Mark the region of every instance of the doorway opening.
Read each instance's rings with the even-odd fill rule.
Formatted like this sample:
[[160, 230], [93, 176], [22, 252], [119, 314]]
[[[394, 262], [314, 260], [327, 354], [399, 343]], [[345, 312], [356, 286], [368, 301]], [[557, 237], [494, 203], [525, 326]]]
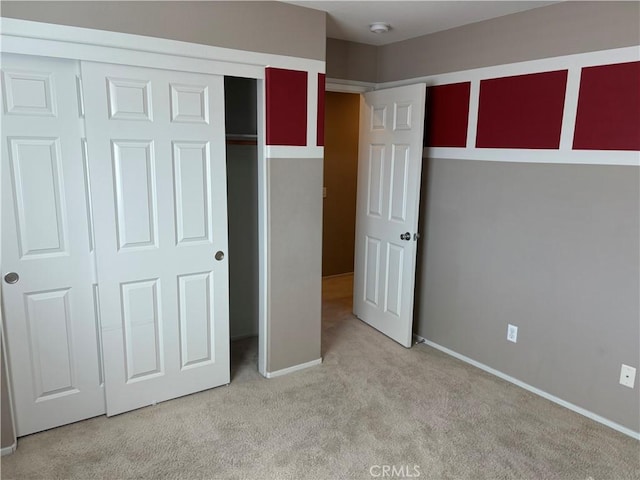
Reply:
[[257, 93], [258, 83], [256, 79], [225, 76], [225, 114], [227, 193], [229, 269], [229, 318], [231, 373], [232, 382], [240, 370], [258, 370], [259, 312], [259, 258], [258, 211], [259, 207], [258, 190], [258, 142]]
[[322, 276], [323, 324], [337, 320], [329, 314], [336, 306], [352, 311], [356, 211], [360, 102], [360, 94], [326, 91], [325, 96], [325, 141], [324, 156]]
[[[426, 90], [426, 85], [421, 83], [372, 91], [363, 95], [329, 94], [326, 101], [325, 178], [325, 234], [323, 250], [323, 270], [327, 294], [331, 291], [335, 296], [336, 282], [328, 279], [330, 275], [343, 275], [347, 268], [358, 274], [352, 277], [351, 299], [355, 316], [406, 348], [411, 348], [413, 333], [416, 261], [419, 235], [418, 231]], [[354, 99], [352, 110], [360, 114], [349, 122], [348, 103], [350, 98]], [[355, 154], [348, 155], [349, 144]], [[335, 190], [329, 190], [332, 182]]]

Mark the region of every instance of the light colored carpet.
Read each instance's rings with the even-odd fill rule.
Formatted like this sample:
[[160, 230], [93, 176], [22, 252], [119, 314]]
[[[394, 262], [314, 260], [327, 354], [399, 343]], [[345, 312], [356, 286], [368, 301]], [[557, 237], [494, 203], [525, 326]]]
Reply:
[[326, 282], [323, 316], [323, 365], [268, 381], [257, 374], [256, 339], [244, 340], [233, 345], [232, 385], [215, 389], [110, 418], [100, 417], [22, 438], [16, 453], [2, 459], [2, 479], [46, 478], [245, 479], [361, 479], [382, 478], [384, 464], [397, 472], [433, 479], [640, 479], [639, 442], [423, 345], [405, 349], [351, 316], [350, 277], [339, 277]]

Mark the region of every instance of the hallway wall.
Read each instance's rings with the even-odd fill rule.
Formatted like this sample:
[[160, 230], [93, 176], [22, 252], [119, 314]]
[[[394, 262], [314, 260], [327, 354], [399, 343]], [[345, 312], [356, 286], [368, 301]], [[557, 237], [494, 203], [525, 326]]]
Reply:
[[322, 276], [328, 276], [353, 272], [355, 228], [359, 122], [360, 95], [345, 93], [327, 92], [325, 99], [325, 138], [324, 183], [327, 194], [324, 199], [323, 224]]

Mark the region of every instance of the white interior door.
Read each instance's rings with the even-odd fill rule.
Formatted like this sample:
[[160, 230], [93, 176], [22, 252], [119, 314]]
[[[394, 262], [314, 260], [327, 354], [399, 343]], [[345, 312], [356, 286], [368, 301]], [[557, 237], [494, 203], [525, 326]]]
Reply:
[[90, 171], [96, 238], [106, 389], [107, 414], [111, 415], [202, 390], [229, 383], [228, 267], [227, 258], [227, 221], [223, 77], [85, 62], [81, 64], [84, 87]]
[[2, 291], [9, 366], [13, 389], [17, 434], [21, 436], [105, 413], [105, 407], [97, 321], [92, 280], [91, 238], [85, 173], [81, 146], [82, 122], [79, 112], [76, 84], [77, 62], [24, 56], [2, 55], [2, 252]]
[[426, 87], [424, 83], [366, 93], [361, 98], [360, 130], [357, 197], [354, 284], [354, 313], [359, 318], [406, 347], [411, 347], [417, 242], [416, 237], [418, 222], [423, 144], [423, 137]]

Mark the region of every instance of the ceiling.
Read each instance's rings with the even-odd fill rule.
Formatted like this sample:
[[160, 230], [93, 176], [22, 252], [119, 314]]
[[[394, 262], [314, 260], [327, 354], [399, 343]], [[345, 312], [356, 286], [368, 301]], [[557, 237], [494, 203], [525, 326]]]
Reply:
[[[559, 2], [555, 1], [386, 1], [310, 1], [300, 0], [285, 2], [327, 12], [327, 37], [374, 45], [383, 45], [468, 24], [544, 6]], [[374, 22], [384, 22], [392, 25], [389, 33], [375, 34], [369, 31], [369, 25]]]

